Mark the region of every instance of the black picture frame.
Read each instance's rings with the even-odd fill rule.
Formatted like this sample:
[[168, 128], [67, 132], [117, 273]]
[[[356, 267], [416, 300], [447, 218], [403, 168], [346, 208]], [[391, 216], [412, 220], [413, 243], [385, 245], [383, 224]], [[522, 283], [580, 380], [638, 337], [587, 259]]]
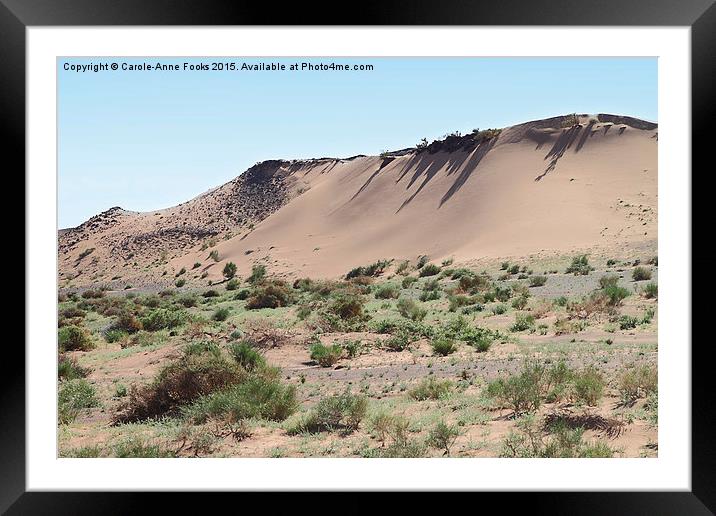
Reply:
[[[287, 3], [278, 8], [266, 3], [173, 0], [0, 0], [0, 90], [2, 121], [5, 130], [3, 157], [14, 158], [15, 167], [6, 171], [25, 170], [25, 28], [35, 26], [193, 25], [396, 25], [679, 26], [691, 26], [692, 132], [692, 162], [707, 164], [716, 100], [716, 7], [713, 0], [621, 0], [581, 1], [537, 0], [522, 2], [518, 0], [484, 1], [452, 0], [439, 2], [386, 0], [358, 5], [317, 2], [309, 6], [303, 3]], [[529, 504], [531, 512], [561, 514], [712, 514], [716, 509], [716, 446], [711, 445], [715, 426], [714, 391], [710, 383], [710, 341], [692, 347], [692, 490], [688, 492], [511, 493], [511, 507], [518, 500]], [[2, 367], [0, 400], [0, 510], [9, 514], [120, 514], [144, 506], [146, 502], [137, 498], [151, 496], [132, 493], [95, 493], [25, 492], [25, 354], [21, 347], [7, 342], [1, 360], [13, 367]], [[162, 504], [180, 504], [184, 510], [190, 509], [192, 503], [185, 494], [174, 493], [163, 497]], [[692, 270], [708, 267], [707, 257], [699, 258], [692, 254]], [[271, 512], [279, 512], [282, 497], [275, 497]], [[706, 317], [705, 309], [693, 302], [693, 311]], [[686, 349], [692, 343], [679, 343]], [[692, 207], [700, 205], [694, 197]]]

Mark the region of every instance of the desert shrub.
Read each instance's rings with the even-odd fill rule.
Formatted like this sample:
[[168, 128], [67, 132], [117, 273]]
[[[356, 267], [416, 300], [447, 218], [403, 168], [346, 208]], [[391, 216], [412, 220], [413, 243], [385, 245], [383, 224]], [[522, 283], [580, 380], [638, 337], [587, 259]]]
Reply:
[[242, 289], [235, 294], [234, 297], [235, 300], [247, 300], [251, 295], [251, 291], [247, 289]]
[[225, 287], [227, 291], [231, 291], [236, 290], [238, 289], [240, 285], [240, 281], [236, 278], [232, 278], [226, 283]]
[[568, 273], [572, 273], [575, 275], [588, 275], [594, 268], [589, 265], [587, 255], [580, 255], [574, 257], [570, 265], [565, 272]]
[[264, 280], [266, 276], [267, 270], [265, 266], [266, 265], [256, 264], [252, 266], [252, 271], [247, 281], [252, 284], [256, 284]]
[[463, 272], [459, 269], [452, 274], [453, 280], [457, 274], [459, 278], [458, 284], [460, 291], [473, 293], [475, 292], [488, 290], [491, 288], [492, 284], [490, 277], [485, 274], [481, 274], [477, 275], [470, 272]]
[[649, 299], [654, 298], [658, 298], [658, 287], [657, 283], [651, 282], [650, 282], [643, 287], [643, 293], [645, 297]]
[[411, 345], [414, 340], [409, 332], [403, 331], [399, 331], [392, 335], [387, 339], [382, 341], [382, 346], [386, 349], [390, 351], [398, 352], [402, 351], [406, 349]]
[[235, 276], [237, 271], [237, 267], [235, 263], [233, 262], [227, 262], [224, 267], [222, 271], [223, 276], [228, 280], [231, 280]]
[[105, 295], [105, 291], [101, 289], [88, 289], [83, 292], [82, 291], [81, 297], [84, 299], [96, 299], [103, 298]]
[[491, 296], [485, 295], [485, 301], [487, 302], [496, 300], [502, 302], [507, 302], [512, 296], [512, 288], [509, 286], [500, 287], [502, 286], [497, 285], [491, 293]]
[[624, 315], [619, 318], [619, 326], [621, 330], [634, 329], [640, 322], [638, 318], [632, 316]]
[[493, 306], [492, 306], [491, 310], [494, 315], [500, 315], [504, 314], [508, 310], [507, 306], [501, 303], [500, 303]]
[[288, 430], [289, 434], [307, 433], [315, 433], [325, 431], [341, 431], [347, 433], [355, 431], [366, 414], [368, 401], [364, 396], [355, 395], [347, 391], [341, 394], [325, 397], [314, 407], [304, 419]]
[[646, 365], [643, 365], [630, 368], [623, 372], [619, 378], [619, 391], [622, 403], [626, 405], [630, 405], [640, 398], [645, 398], [657, 392], [658, 382], [657, 370], [654, 366]]
[[316, 342], [310, 346], [310, 358], [318, 363], [322, 367], [331, 367], [343, 356], [343, 349], [340, 345], [334, 344], [330, 346], [326, 346], [319, 342]]
[[634, 281], [638, 281], [651, 280], [652, 274], [650, 270], [644, 267], [636, 267], [632, 272], [632, 278]]
[[177, 303], [187, 308], [198, 306], [197, 305], [198, 302], [196, 296], [192, 294], [185, 294], [177, 299]]
[[457, 346], [454, 340], [444, 337], [438, 337], [431, 341], [431, 346], [434, 354], [442, 356], [446, 356], [456, 351], [457, 350]]
[[175, 276], [176, 277], [178, 277], [185, 274], [186, 272], [186, 268], [184, 267], [182, 267], [177, 273]]
[[207, 298], [213, 298], [220, 297], [220, 293], [218, 291], [213, 289], [210, 289], [202, 293], [202, 297]]
[[161, 370], [150, 384], [139, 387], [132, 386], [127, 400], [120, 405], [119, 410], [114, 417], [114, 423], [124, 423], [166, 416], [177, 415], [180, 407], [189, 404], [201, 397], [244, 380], [247, 373], [239, 365], [224, 358], [214, 343], [195, 343], [186, 349], [182, 357], [168, 364]]
[[231, 309], [228, 307], [222, 307], [216, 309], [211, 318], [215, 321], [225, 321], [231, 313]]
[[508, 267], [507, 272], [512, 275], [517, 274], [519, 273], [520, 269], [519, 265], [517, 264], [515, 264]]
[[60, 355], [58, 362], [58, 378], [62, 380], [71, 380], [83, 378], [87, 376], [91, 370], [80, 366], [76, 358]]
[[523, 295], [519, 295], [521, 296], [514, 298], [511, 304], [512, 308], [514, 308], [518, 310], [524, 310], [527, 305], [529, 297]]
[[512, 409], [515, 414], [536, 411], [541, 405], [544, 385], [545, 367], [539, 364], [529, 362], [524, 364], [521, 372], [506, 378], [501, 378], [488, 383], [487, 394], [496, 399], [502, 404]]
[[375, 299], [397, 299], [400, 293], [398, 288], [394, 285], [387, 284], [381, 285], [375, 289], [374, 293]]
[[175, 286], [178, 288], [179, 288], [183, 287], [186, 283], [186, 281], [184, 278], [180, 278], [175, 282]]
[[335, 296], [335, 298], [328, 308], [330, 312], [345, 320], [349, 320], [363, 317], [363, 306], [365, 301], [363, 297], [359, 295], [350, 293], [340, 293]]
[[438, 380], [432, 376], [420, 382], [419, 384], [409, 391], [409, 396], [414, 399], [419, 401], [431, 399], [434, 400], [446, 398], [452, 392], [453, 384], [450, 380]]
[[531, 287], [538, 287], [543, 286], [545, 285], [547, 281], [547, 277], [542, 275], [535, 275], [530, 278], [529, 285]]
[[405, 260], [400, 263], [396, 269], [396, 274], [401, 275], [407, 274], [407, 273], [409, 266], [409, 260]]
[[428, 264], [421, 268], [419, 273], [419, 277], [423, 277], [434, 276], [440, 273], [441, 269], [440, 267], [434, 264]]
[[617, 264], [617, 260], [613, 259], [608, 259], [606, 262], [607, 267], [611, 267]]
[[195, 262], [193, 265], [192, 269], [196, 269], [200, 267], [201, 267], [201, 263], [199, 262]]
[[219, 257], [218, 250], [212, 250], [209, 254], [207, 258], [209, 258], [217, 262], [219, 261]]
[[417, 269], [421, 269], [428, 263], [429, 259], [430, 258], [426, 255], [420, 255], [417, 260], [416, 267]]
[[128, 334], [132, 334], [142, 330], [143, 326], [142, 322], [131, 312], [124, 312], [119, 314], [110, 329], [123, 331]]
[[94, 348], [94, 343], [88, 331], [83, 327], [71, 325], [59, 328], [58, 333], [58, 343], [60, 352], [71, 351], [88, 351]]
[[182, 310], [175, 310], [164, 308], [159, 308], [150, 311], [141, 318], [141, 322], [144, 329], [148, 331], [157, 331], [163, 329], [172, 329], [183, 325], [187, 320], [188, 316], [186, 312]]
[[463, 307], [473, 305], [481, 305], [482, 297], [477, 296], [452, 295], [448, 296], [449, 304], [449, 311], [454, 312]]
[[571, 428], [562, 420], [558, 419], [548, 427], [548, 435], [536, 422], [534, 416], [524, 418], [518, 423], [517, 430], [510, 432], [503, 442], [500, 456], [506, 458], [608, 458], [613, 456], [614, 450], [610, 449], [607, 444], [600, 442], [587, 443], [583, 441], [584, 427]]
[[119, 342], [127, 338], [129, 335], [126, 331], [119, 329], [108, 328], [104, 333], [105, 340], [109, 343]]
[[585, 403], [593, 407], [601, 399], [605, 386], [605, 382], [601, 373], [595, 367], [589, 367], [581, 371], [574, 373], [573, 380], [574, 394], [577, 401]]
[[554, 304], [557, 306], [565, 307], [568, 303], [568, 298], [564, 296], [560, 296], [554, 299]]
[[414, 283], [418, 281], [418, 278], [417, 278], [413, 276], [407, 276], [402, 280], [401, 286], [405, 289], [410, 288]]
[[113, 456], [116, 458], [169, 458], [177, 456], [174, 452], [165, 448], [161, 445], [144, 439], [140, 436], [131, 436], [122, 440], [113, 447]]
[[96, 396], [94, 388], [85, 379], [75, 379], [61, 383], [58, 393], [58, 416], [60, 424], [65, 424], [73, 422], [78, 416], [82, 410], [100, 406], [99, 402]]
[[60, 315], [65, 318], [85, 318], [86, 312], [78, 307], [74, 306], [70, 306], [60, 311]]
[[363, 346], [360, 340], [349, 340], [342, 343], [341, 346], [349, 358], [353, 358], [362, 352]]
[[237, 363], [238, 363], [246, 370], [250, 372], [255, 370], [265, 365], [266, 363], [264, 358], [261, 353], [252, 346], [249, 342], [241, 341], [242, 342], [233, 343], [229, 349], [231, 355]]
[[524, 313], [518, 313], [516, 315], [514, 324], [509, 329], [514, 332], [519, 332], [529, 330], [533, 330], [535, 325], [535, 320], [533, 315]]
[[345, 279], [349, 279], [356, 278], [362, 276], [373, 277], [378, 276], [383, 273], [386, 268], [391, 264], [391, 260], [380, 260], [376, 262], [367, 266], [363, 266], [357, 267], [351, 270], [345, 275]]
[[440, 299], [440, 295], [441, 295], [439, 290], [425, 290], [420, 294], [419, 299], [422, 302], [426, 302], [435, 300]]
[[273, 375], [253, 375], [242, 382], [234, 384], [221, 390], [203, 396], [182, 411], [183, 416], [197, 423], [202, 423], [211, 418], [222, 418], [234, 422], [252, 418], [274, 421], [283, 421], [298, 409], [295, 387], [290, 385], [286, 385]]
[[427, 310], [423, 309], [415, 300], [408, 298], [400, 298], [397, 303], [397, 308], [400, 315], [410, 320], [419, 322], [423, 320], [427, 314]]
[[614, 274], [602, 276], [599, 280], [599, 285], [601, 289], [604, 289], [616, 287], [618, 284], [619, 276]]
[[246, 309], [275, 308], [289, 306], [294, 300], [294, 294], [285, 282], [278, 280], [274, 280], [270, 282], [264, 282], [255, 286], [252, 290], [249, 298], [246, 304]]
[[444, 451], [444, 455], [450, 456], [450, 449], [459, 435], [459, 429], [455, 426], [446, 424], [444, 421], [439, 421], [436, 425], [428, 434], [426, 442], [430, 446]]

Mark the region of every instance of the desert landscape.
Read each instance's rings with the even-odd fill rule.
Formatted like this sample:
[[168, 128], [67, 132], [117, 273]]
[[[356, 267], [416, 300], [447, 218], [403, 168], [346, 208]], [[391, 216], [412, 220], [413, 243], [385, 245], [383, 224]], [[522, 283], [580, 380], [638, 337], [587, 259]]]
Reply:
[[544, 457], [656, 457], [658, 453], [658, 259], [657, 124], [619, 114], [571, 114], [495, 129], [476, 129], [377, 156], [261, 161], [227, 183], [171, 208], [139, 213], [114, 207], [58, 234], [58, 438], [60, 457]]

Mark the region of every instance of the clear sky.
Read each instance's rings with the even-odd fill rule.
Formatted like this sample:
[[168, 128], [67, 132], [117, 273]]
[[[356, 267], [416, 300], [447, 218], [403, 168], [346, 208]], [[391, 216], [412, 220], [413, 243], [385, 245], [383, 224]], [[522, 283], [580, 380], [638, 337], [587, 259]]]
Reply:
[[[376, 154], [415, 145], [423, 136], [431, 140], [453, 131], [468, 132], [475, 128], [503, 127], [517, 123], [569, 113], [613, 113], [657, 121], [657, 60], [653, 58], [360, 58], [283, 59], [85, 58], [58, 60], [59, 168], [59, 228], [71, 227], [114, 205], [141, 212], [173, 206], [231, 179], [258, 161], [281, 158], [346, 157], [358, 154]], [[183, 70], [183, 63], [197, 64], [217, 61], [253, 64], [270, 62], [285, 64], [286, 71], [208, 70]], [[80, 72], [63, 69], [68, 65], [143, 63], [180, 65], [180, 71], [110, 70]], [[290, 65], [297, 62], [373, 65], [373, 71], [290, 71]]]

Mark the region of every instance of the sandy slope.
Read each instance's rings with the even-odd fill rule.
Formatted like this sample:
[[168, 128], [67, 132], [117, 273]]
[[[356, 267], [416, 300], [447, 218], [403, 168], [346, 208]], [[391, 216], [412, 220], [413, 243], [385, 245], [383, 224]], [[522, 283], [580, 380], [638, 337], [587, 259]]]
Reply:
[[[240, 273], [246, 273], [254, 262], [264, 263], [274, 272], [313, 276], [334, 276], [381, 258], [414, 259], [421, 253], [436, 259], [453, 256], [457, 262], [483, 256], [512, 256], [548, 250], [563, 251], [598, 246], [611, 247], [656, 238], [657, 202], [657, 128], [633, 119], [582, 116], [578, 126], [562, 128], [561, 118], [534, 122], [505, 129], [496, 140], [482, 143], [470, 151], [410, 153], [390, 158], [362, 157], [347, 161], [334, 161], [311, 167], [297, 167], [292, 173], [308, 190], [262, 221], [253, 231], [220, 243], [217, 247], [221, 261], [209, 269], [209, 278], [219, 278], [223, 263], [230, 260], [238, 264]], [[171, 262], [175, 269], [206, 260], [206, 251], [196, 251]]]

